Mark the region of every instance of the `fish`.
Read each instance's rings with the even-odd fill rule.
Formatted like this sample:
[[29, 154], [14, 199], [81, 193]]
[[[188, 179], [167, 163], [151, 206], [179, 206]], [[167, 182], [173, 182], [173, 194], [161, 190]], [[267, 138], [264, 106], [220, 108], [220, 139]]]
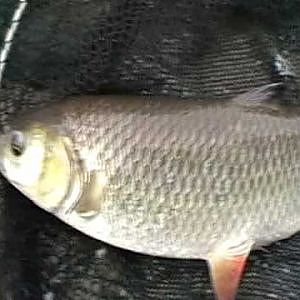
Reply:
[[154, 256], [181, 259], [206, 259], [216, 299], [223, 300], [235, 299], [250, 252], [282, 239], [287, 239], [300, 230], [300, 111], [296, 108], [283, 105], [274, 99], [279, 88], [279, 83], [272, 83], [251, 89], [242, 94], [223, 101], [120, 95], [92, 95], [70, 96], [37, 110], [31, 110], [16, 116], [0, 137], [0, 170], [3, 177], [38, 206], [90, 237], [127, 250]]

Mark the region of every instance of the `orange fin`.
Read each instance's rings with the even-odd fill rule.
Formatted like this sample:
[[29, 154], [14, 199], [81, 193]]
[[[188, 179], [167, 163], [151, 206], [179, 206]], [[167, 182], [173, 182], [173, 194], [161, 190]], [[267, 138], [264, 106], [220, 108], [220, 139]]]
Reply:
[[240, 280], [242, 276], [249, 253], [251, 249], [252, 243], [248, 242], [244, 242], [237, 247], [231, 248], [227, 250], [224, 249], [220, 252], [215, 253], [210, 257], [209, 262], [209, 266], [211, 279], [214, 286], [216, 296], [218, 300], [234, 300], [237, 292]]

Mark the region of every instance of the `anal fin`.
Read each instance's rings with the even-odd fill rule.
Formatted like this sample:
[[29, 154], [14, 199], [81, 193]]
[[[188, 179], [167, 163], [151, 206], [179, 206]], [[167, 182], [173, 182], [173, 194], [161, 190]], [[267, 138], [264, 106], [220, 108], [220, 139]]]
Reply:
[[249, 253], [253, 244], [248, 241], [245, 241], [237, 246], [226, 248], [219, 249], [217, 252], [212, 254], [209, 259], [209, 266], [211, 279], [213, 284], [216, 296], [218, 300], [234, 300], [237, 292], [241, 277], [242, 277], [245, 266]]

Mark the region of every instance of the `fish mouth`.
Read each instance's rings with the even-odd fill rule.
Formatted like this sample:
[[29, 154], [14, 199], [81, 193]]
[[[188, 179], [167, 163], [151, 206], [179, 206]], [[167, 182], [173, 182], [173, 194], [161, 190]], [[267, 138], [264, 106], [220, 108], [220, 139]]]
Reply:
[[7, 170], [5, 166], [5, 155], [8, 143], [10, 142], [10, 133], [8, 129], [4, 130], [3, 127], [0, 134], [0, 172], [2, 176], [10, 182], [11, 181], [7, 176]]
[[6, 180], [7, 178], [6, 171], [4, 166], [2, 160], [0, 160], [0, 173]]
[[26, 190], [25, 186], [14, 180], [8, 178], [7, 173], [4, 166], [2, 160], [0, 163], [0, 173], [5, 180], [17, 190], [22, 194], [29, 200], [36, 203], [36, 202], [33, 198], [32, 200], [32, 196], [27, 193]]
[[26, 191], [26, 186], [12, 179], [8, 178], [7, 173], [5, 170], [5, 168], [2, 161], [0, 163], [0, 172], [3, 178], [11, 185], [22, 194], [30, 201], [32, 202], [39, 207], [51, 213], [52, 213], [55, 211], [55, 207], [47, 207], [45, 206], [32, 195]]
[[0, 173], [3, 178], [8, 182], [12, 184], [14, 186], [19, 189], [19, 183], [18, 183], [14, 180], [9, 179], [7, 174], [7, 170], [6, 170], [4, 162], [2, 156], [2, 152], [1, 150], [4, 149], [0, 146], [1, 148], [0, 153]]

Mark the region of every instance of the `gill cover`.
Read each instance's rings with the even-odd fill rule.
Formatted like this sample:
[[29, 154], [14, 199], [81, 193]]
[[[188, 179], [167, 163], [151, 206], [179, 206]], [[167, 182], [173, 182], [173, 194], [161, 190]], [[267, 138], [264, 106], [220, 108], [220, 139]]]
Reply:
[[7, 179], [22, 192], [39, 206], [47, 210], [51, 210], [59, 205], [60, 202], [64, 200], [68, 192], [71, 179], [71, 163], [66, 143], [66, 139], [57, 134], [53, 131], [45, 128], [39, 124], [34, 124], [22, 131], [11, 131], [3, 137], [2, 144], [1, 158], [2, 172]]

